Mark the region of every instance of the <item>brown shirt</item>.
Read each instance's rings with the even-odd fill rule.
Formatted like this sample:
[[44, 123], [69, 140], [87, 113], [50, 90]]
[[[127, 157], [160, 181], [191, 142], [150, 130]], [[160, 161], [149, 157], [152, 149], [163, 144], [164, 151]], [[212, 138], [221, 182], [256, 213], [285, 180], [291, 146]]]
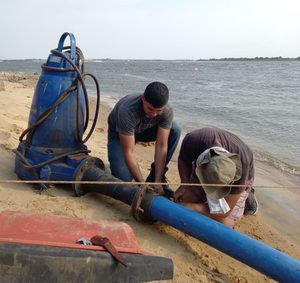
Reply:
[[[216, 146], [223, 147], [231, 153], [235, 153], [239, 155], [241, 160], [242, 166], [242, 175], [240, 179], [234, 183], [235, 185], [239, 184], [244, 185], [248, 184], [254, 180], [254, 174], [253, 153], [249, 147], [237, 136], [227, 131], [217, 128], [203, 128], [201, 129], [195, 130], [187, 134], [183, 140], [180, 151], [179, 158], [186, 162], [192, 163], [196, 161], [198, 157], [202, 152], [211, 147]], [[235, 194], [240, 193], [245, 190], [245, 187], [232, 187], [230, 194]], [[191, 182], [195, 182], [199, 181], [195, 174], [194, 169], [191, 173]]]

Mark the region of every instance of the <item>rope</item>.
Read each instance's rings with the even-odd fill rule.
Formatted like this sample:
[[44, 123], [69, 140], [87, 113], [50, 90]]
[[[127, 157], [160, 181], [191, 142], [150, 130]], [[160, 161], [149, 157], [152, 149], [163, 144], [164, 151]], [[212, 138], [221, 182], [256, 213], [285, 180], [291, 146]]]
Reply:
[[[194, 183], [184, 183], [172, 182], [168, 183], [140, 182], [130, 182], [120, 181], [116, 182], [106, 181], [62, 181], [40, 180], [7, 180], [3, 179], [5, 180], [0, 180], [0, 183], [15, 184], [48, 184], [46, 183], [53, 184], [97, 184], [102, 185], [100, 184], [106, 185], [110, 184], [121, 185], [135, 186], [146, 185], [163, 185], [186, 186], [205, 186], [210, 187], [208, 186], [219, 187], [249, 187], [249, 185], [240, 185], [216, 184]], [[294, 185], [251, 185], [251, 187], [258, 188], [280, 188], [299, 189], [300, 186]]]

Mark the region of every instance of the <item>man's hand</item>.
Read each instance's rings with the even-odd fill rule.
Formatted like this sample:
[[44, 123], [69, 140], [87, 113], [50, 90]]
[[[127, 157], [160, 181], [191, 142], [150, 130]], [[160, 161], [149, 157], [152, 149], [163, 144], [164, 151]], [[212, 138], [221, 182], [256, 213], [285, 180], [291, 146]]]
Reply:
[[151, 184], [150, 186], [152, 187], [154, 191], [160, 195], [164, 195], [164, 191], [162, 185], [158, 185], [152, 184], [154, 185]]
[[135, 151], [135, 139], [134, 135], [130, 136], [122, 135], [124, 134], [119, 134], [121, 144], [124, 155], [125, 162], [127, 166], [135, 181], [139, 182], [143, 182], [144, 180], [143, 176], [142, 175], [136, 158]]
[[187, 187], [185, 186], [179, 186], [177, 190], [175, 191], [174, 196], [174, 201], [177, 202], [181, 202], [182, 200], [182, 198], [186, 191]]

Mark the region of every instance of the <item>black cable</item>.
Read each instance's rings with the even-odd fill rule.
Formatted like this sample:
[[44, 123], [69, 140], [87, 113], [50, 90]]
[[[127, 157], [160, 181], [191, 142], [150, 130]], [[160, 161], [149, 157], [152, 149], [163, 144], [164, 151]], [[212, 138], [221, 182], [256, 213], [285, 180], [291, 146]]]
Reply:
[[[65, 55], [66, 54], [57, 50], [58, 49], [51, 50], [51, 53], [55, 54], [63, 58], [68, 62], [69, 62], [73, 69], [69, 68], [59, 68], [47, 66], [43, 63], [42, 68], [50, 71], [58, 71], [65, 72], [72, 71], [77, 73], [77, 78], [71, 86], [61, 94], [55, 102], [51, 107], [41, 114], [34, 124], [28, 128], [20, 135], [19, 140], [22, 141], [25, 135], [27, 135], [23, 152], [17, 155], [22, 156], [23, 161], [27, 166], [34, 167], [41, 167], [45, 162], [33, 166], [26, 160], [25, 156], [26, 150], [31, 140], [31, 138], [36, 128], [48, 118], [59, 104], [66, 100], [73, 91], [77, 90], [77, 115], [76, 119], [77, 133], [77, 138], [81, 143], [85, 143], [91, 136], [95, 128], [97, 121], [99, 113], [100, 103], [100, 90], [98, 82], [95, 76], [89, 73], [84, 73], [84, 59], [82, 51], [76, 46], [76, 53], [79, 59], [79, 64], [82, 63], [78, 68], [74, 62]], [[96, 86], [96, 92], [97, 96], [95, 113], [93, 122], [90, 130], [85, 138], [83, 140], [83, 135], [86, 130], [88, 126], [89, 118], [89, 104], [87, 92], [84, 80], [86, 76], [90, 76], [94, 81]], [[80, 131], [80, 115], [79, 108], [80, 102], [79, 98], [80, 94], [80, 86], [82, 86], [84, 96], [86, 112], [85, 115], [84, 127], [82, 133]], [[54, 161], [70, 154], [74, 154], [74, 152], [64, 154], [51, 159], [46, 162], [46, 164]], [[62, 49], [69, 49], [71, 46], [67, 46]], [[88, 151], [82, 151], [82, 150], [78, 152], [90, 152]]]
[[[84, 73], [83, 76], [83, 78], [87, 76], [89, 76], [94, 80], [96, 87], [97, 94], [96, 105], [96, 109], [93, 121], [91, 128], [89, 132], [83, 141], [83, 143], [86, 143], [88, 139], [89, 139], [93, 132], [95, 128], [97, 121], [99, 113], [100, 105], [100, 88], [97, 80], [95, 76], [89, 73]], [[99, 93], [99, 97], [98, 95]]]
[[24, 166], [25, 168], [34, 169], [45, 166], [46, 165], [57, 160], [67, 156], [69, 155], [81, 153], [89, 153], [92, 151], [88, 150], [81, 150], [73, 151], [66, 153], [61, 154], [50, 159], [45, 161], [38, 164], [33, 165], [29, 163], [29, 162], [21, 153], [14, 149], [13, 152], [21, 158], [24, 164]]

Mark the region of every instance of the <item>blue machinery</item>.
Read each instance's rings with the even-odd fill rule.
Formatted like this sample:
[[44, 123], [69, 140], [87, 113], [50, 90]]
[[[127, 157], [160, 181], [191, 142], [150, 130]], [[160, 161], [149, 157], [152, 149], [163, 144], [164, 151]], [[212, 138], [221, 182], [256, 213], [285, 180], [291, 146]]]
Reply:
[[[60, 38], [57, 49], [52, 50], [45, 65], [42, 65], [42, 73], [38, 81], [31, 106], [28, 127], [20, 136], [20, 143], [16, 152], [17, 156], [15, 164], [15, 170], [17, 174], [21, 179], [32, 180], [40, 179], [45, 180], [78, 180], [82, 168], [88, 160], [92, 159], [100, 168], [103, 168], [103, 163], [100, 159], [88, 157], [89, 151], [84, 143], [89, 139], [95, 127], [99, 109], [100, 97], [100, 92], [98, 83], [96, 79], [92, 74], [84, 73], [84, 60], [83, 55], [80, 49], [76, 46], [74, 34], [64, 33]], [[83, 134], [87, 130], [89, 118], [89, 108], [87, 91], [83, 80], [88, 76], [92, 78], [96, 84], [97, 94], [96, 110], [93, 123], [88, 134], [83, 139]], [[68, 35], [70, 38], [70, 46], [64, 47], [64, 41]]]
[[[159, 220], [204, 242], [280, 282], [300, 282], [300, 262], [277, 250], [206, 217], [157, 195], [145, 188], [113, 184], [120, 180], [104, 172], [104, 164], [100, 159], [89, 156], [89, 151], [84, 144], [93, 132], [98, 115], [100, 92], [96, 78], [92, 75], [84, 72], [84, 61], [82, 53], [76, 46], [75, 37], [70, 33], [64, 33], [59, 40], [58, 48], [51, 51], [47, 61], [42, 67], [42, 73], [38, 82], [32, 103], [29, 120], [29, 126], [20, 137], [20, 143], [16, 152], [15, 172], [21, 179], [30, 180], [95, 181], [110, 181], [109, 185], [97, 184], [74, 184], [73, 188], [77, 197], [91, 191], [110, 196], [131, 206], [133, 216], [138, 220], [143, 220], [150, 223], [154, 220]], [[89, 115], [88, 99], [84, 81], [85, 76], [89, 76], [94, 80], [97, 90], [97, 103], [94, 121], [88, 134], [83, 138], [88, 125]], [[70, 39], [70, 46], [64, 48], [64, 41], [68, 35]]]

